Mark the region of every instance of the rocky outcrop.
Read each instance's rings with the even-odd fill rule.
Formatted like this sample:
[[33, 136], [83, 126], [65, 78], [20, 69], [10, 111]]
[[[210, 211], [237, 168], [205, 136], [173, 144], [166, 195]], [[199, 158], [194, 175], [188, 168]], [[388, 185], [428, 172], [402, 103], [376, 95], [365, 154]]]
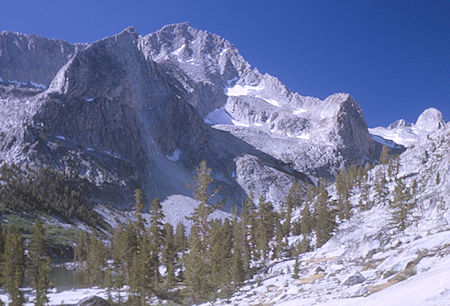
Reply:
[[10, 81], [27, 83], [31, 84], [48, 86], [61, 67], [66, 64], [76, 51], [84, 48], [84, 44], [79, 44], [73, 45], [63, 41], [44, 38], [38, 36], [4, 31], [0, 35], [0, 78], [4, 81]]
[[363, 283], [365, 280], [364, 276], [359, 272], [356, 272], [356, 273], [347, 278], [343, 283], [344, 286], [352, 286], [358, 284]]
[[93, 297], [89, 297], [85, 298], [75, 305], [80, 306], [110, 306], [111, 304], [106, 300], [100, 297], [96, 296], [91, 296]]
[[428, 108], [420, 114], [415, 124], [417, 128], [425, 131], [430, 132], [434, 131], [444, 126], [445, 124], [442, 113], [438, 110], [434, 108]]

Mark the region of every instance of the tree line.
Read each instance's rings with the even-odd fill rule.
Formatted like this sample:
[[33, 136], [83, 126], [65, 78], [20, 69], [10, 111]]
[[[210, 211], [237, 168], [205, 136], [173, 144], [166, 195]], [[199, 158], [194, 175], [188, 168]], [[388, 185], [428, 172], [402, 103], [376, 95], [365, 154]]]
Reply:
[[[359, 210], [369, 210], [376, 202], [387, 203], [392, 213], [392, 224], [403, 231], [408, 224], [409, 212], [414, 205], [413, 199], [418, 187], [416, 181], [410, 186], [406, 186], [403, 179], [398, 177], [398, 158], [388, 155], [388, 149], [383, 149], [380, 158], [380, 164], [385, 165], [376, 171], [370, 171], [374, 165], [367, 164], [363, 167], [352, 166], [339, 172], [335, 180], [335, 196], [333, 201], [329, 193], [328, 183], [322, 179], [316, 186], [294, 181], [281, 208], [276, 210], [271, 202], [260, 196], [256, 206], [253, 194], [245, 201], [239, 215], [235, 212], [227, 219], [212, 219], [210, 215], [224, 203], [211, 204], [219, 190], [211, 190], [212, 179], [211, 171], [203, 160], [197, 169], [194, 184], [190, 187], [199, 204], [188, 218], [191, 225], [188, 233], [184, 224], [180, 223], [175, 226], [163, 222], [165, 216], [159, 199], [154, 199], [149, 206], [151, 219], [146, 221], [143, 216], [145, 206], [143, 193], [139, 188], [135, 192], [135, 211], [133, 221], [127, 224], [117, 226], [110, 237], [105, 236], [93, 229], [90, 234], [85, 232], [81, 235], [74, 251], [74, 259], [86, 270], [90, 284], [107, 288], [111, 301], [114, 292], [116, 303], [130, 305], [146, 305], [154, 298], [167, 299], [180, 303], [197, 303], [230, 296], [245, 280], [250, 278], [269, 260], [293, 256], [298, 259], [298, 254], [320, 247], [331, 238], [337, 224], [351, 217], [354, 210], [352, 196], [359, 194]], [[33, 273], [36, 290], [36, 306], [46, 303], [45, 293], [48, 287], [48, 262], [44, 254], [42, 238], [31, 238], [28, 256], [11, 256], [10, 252], [23, 254], [23, 239], [17, 229], [11, 227], [3, 230], [0, 236], [0, 250], [4, 260], [14, 257], [14, 262], [2, 265], [3, 284], [13, 300], [20, 304], [23, 299], [19, 288], [25, 272]], [[290, 245], [287, 238], [293, 235], [301, 237], [298, 244]], [[297, 259], [293, 267], [293, 277], [300, 277]], [[38, 219], [36, 232], [42, 233], [42, 224]], [[391, 181], [396, 185], [391, 193], [387, 186]], [[300, 216], [294, 219], [292, 213], [299, 210]]]

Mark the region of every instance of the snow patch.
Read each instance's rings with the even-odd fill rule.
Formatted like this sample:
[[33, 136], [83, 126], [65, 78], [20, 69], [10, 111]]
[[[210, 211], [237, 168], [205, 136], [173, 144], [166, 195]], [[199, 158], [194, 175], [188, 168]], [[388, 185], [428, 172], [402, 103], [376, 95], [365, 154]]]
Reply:
[[65, 136], [59, 135], [56, 136], [57, 139], [65, 141], [66, 140]]
[[[186, 196], [178, 195], [171, 195], [165, 200], [161, 204], [163, 208], [163, 212], [165, 216], [164, 222], [172, 224], [175, 228], [178, 223], [183, 223], [186, 227], [187, 231], [186, 234], [188, 234], [192, 221], [185, 218], [190, 216], [198, 205], [198, 201]], [[210, 216], [209, 220], [216, 219], [222, 219], [229, 218], [231, 219], [232, 215], [228, 213], [221, 210], [215, 210]]]
[[255, 96], [255, 97], [263, 100], [268, 103], [277, 107], [280, 107], [280, 104], [276, 100], [268, 98], [264, 98], [258, 95]]
[[370, 135], [373, 140], [379, 143], [384, 146], [386, 146], [390, 148], [397, 148], [400, 146], [396, 144], [396, 143], [391, 140], [383, 139], [385, 138], [375, 135], [372, 134]]
[[310, 134], [308, 133], [304, 133], [306, 134], [303, 134], [296, 136], [297, 138], [305, 140], [309, 140], [310, 138]]
[[247, 95], [252, 91], [260, 91], [264, 88], [260, 86], [255, 86], [243, 85], [245, 86], [240, 85], [236, 85], [232, 87], [230, 87], [225, 89], [225, 94], [228, 96], [240, 96]]
[[297, 109], [293, 111], [293, 115], [299, 115], [308, 111], [305, 109], [300, 108], [298, 109]]
[[228, 49], [226, 48], [225, 48], [219, 53], [219, 57], [220, 57], [226, 53]]
[[96, 99], [92, 97], [90, 98], [86, 98], [85, 101], [88, 102], [92, 102]]
[[178, 161], [181, 154], [181, 152], [178, 148], [176, 149], [175, 149], [171, 155], [166, 155], [166, 157], [170, 160], [175, 162]]
[[179, 55], [183, 50], [186, 46], [184, 43], [183, 45], [182, 45], [177, 49], [171, 52], [172, 55], [179, 56]]
[[233, 125], [233, 120], [231, 116], [227, 113], [225, 109], [223, 107], [221, 108], [215, 109], [215, 110], [211, 112], [204, 118], [204, 122], [210, 125], [221, 124]]
[[42, 84], [31, 81], [30, 83], [33, 87], [42, 89], [46, 89], [46, 86]]
[[249, 127], [250, 125], [236, 120], [231, 117], [226, 110], [222, 107], [222, 108], [215, 109], [215, 110], [211, 112], [204, 118], [204, 122], [209, 125], [219, 125], [217, 124], [226, 125], [232, 125], [236, 126]]

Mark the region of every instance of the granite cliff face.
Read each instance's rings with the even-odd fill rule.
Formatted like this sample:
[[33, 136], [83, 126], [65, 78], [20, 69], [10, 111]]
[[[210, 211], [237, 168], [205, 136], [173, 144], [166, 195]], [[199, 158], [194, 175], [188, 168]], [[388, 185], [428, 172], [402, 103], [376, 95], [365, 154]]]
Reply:
[[231, 43], [216, 35], [195, 29], [185, 23], [167, 26], [156, 32], [143, 37], [129, 27], [117, 35], [89, 44], [73, 45], [60, 41], [15, 33], [3, 32], [0, 37], [0, 157], [3, 161], [33, 166], [48, 165], [63, 170], [76, 169], [79, 176], [87, 178], [92, 185], [92, 196], [98, 201], [124, 206], [131, 204], [132, 190], [142, 187], [149, 197], [166, 197], [172, 194], [191, 195], [185, 186], [191, 182], [194, 169], [205, 158], [229, 204], [239, 204], [251, 191], [256, 195], [265, 194], [268, 199], [277, 203], [283, 200], [293, 180], [313, 181], [322, 176], [331, 177], [340, 167], [374, 158], [377, 149], [368, 132], [364, 117], [356, 101], [349, 94], [335, 94], [322, 101], [312, 97], [304, 97], [290, 91], [277, 79], [250, 67]]

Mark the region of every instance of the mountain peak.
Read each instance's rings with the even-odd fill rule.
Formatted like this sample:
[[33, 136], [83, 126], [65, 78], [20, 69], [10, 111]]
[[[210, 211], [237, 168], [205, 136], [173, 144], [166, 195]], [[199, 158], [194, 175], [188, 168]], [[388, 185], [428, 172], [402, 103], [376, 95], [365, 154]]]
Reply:
[[403, 119], [400, 119], [390, 124], [387, 128], [389, 129], [393, 129], [399, 127], [412, 126], [412, 124], [408, 122]]
[[416, 127], [422, 130], [429, 131], [434, 131], [440, 128], [445, 125], [445, 120], [444, 122], [443, 116], [441, 112], [435, 108], [428, 108], [420, 114], [415, 124]]
[[119, 33], [119, 35], [123, 33], [137, 34], [137, 32], [133, 26], [129, 26], [127, 27]]

